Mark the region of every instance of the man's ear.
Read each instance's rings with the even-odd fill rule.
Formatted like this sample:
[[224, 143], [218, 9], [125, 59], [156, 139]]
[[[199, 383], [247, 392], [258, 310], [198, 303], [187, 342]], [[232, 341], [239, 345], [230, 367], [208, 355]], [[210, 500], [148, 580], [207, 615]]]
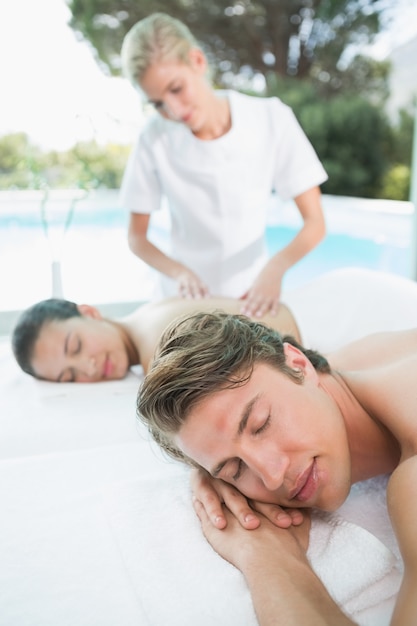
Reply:
[[102, 319], [102, 316], [98, 309], [90, 305], [82, 304], [81, 305], [77, 305], [77, 308], [81, 315], [92, 318], [93, 319]]
[[301, 371], [304, 375], [304, 377], [311, 376], [315, 379], [318, 379], [317, 371], [316, 370], [309, 359], [302, 351], [291, 344], [287, 342], [283, 343], [284, 352], [286, 359], [286, 364], [293, 369]]

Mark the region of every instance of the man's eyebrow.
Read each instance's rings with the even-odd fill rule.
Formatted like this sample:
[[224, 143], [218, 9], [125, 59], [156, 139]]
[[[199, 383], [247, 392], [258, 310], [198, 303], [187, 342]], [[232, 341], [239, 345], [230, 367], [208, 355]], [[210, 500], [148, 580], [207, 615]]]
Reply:
[[[258, 394], [248, 401], [243, 410], [241, 418], [238, 427], [236, 437], [240, 437], [243, 433], [246, 427], [254, 405], [258, 401], [260, 393]], [[214, 478], [217, 478], [219, 474], [229, 459], [225, 459], [218, 464], [210, 473]]]

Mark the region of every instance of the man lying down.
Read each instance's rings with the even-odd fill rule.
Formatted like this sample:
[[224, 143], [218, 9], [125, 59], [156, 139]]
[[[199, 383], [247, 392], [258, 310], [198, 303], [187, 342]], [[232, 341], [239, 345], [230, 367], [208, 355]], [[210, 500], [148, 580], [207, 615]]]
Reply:
[[[122, 378], [133, 364], [142, 364], [147, 372], [157, 342], [162, 331], [171, 320], [185, 313], [223, 311], [234, 314], [240, 310], [239, 300], [221, 298], [193, 301], [173, 299], [140, 307], [134, 314], [123, 320], [104, 320], [96, 309], [56, 300], [39, 303], [24, 313], [18, 323], [13, 334], [13, 347], [15, 355], [22, 369], [39, 378], [60, 382], [71, 381], [95, 381]], [[391, 275], [356, 269], [345, 269], [326, 274], [307, 285], [287, 293], [277, 317], [261, 320], [272, 328], [290, 334], [307, 345], [327, 351], [337, 348], [345, 341], [365, 335], [372, 331], [413, 327], [417, 300], [417, 286], [411, 281]], [[228, 512], [220, 507], [220, 499], [212, 506], [213, 493], [205, 475], [200, 473], [194, 483], [197, 496], [204, 504], [198, 510], [207, 535], [227, 524], [229, 531], [232, 521]], [[287, 538], [295, 531], [302, 531], [301, 543], [297, 543], [298, 551], [305, 548], [307, 524], [299, 512], [291, 506], [288, 514], [282, 511], [275, 523], [283, 527], [292, 525]], [[253, 528], [259, 524], [260, 515], [246, 504], [232, 505], [227, 501], [244, 527]], [[224, 499], [224, 482], [218, 481], [216, 489]], [[276, 517], [276, 509], [259, 509], [268, 515]], [[206, 510], [214, 522], [212, 527], [204, 516]], [[262, 517], [261, 529], [267, 523]], [[248, 523], [245, 519], [249, 512], [251, 516]], [[212, 541], [221, 554], [221, 549]], [[254, 602], [257, 607], [255, 591]]]
[[[328, 512], [335, 511], [347, 500], [352, 484], [390, 473], [387, 489], [388, 509], [404, 563], [404, 574], [391, 622], [393, 626], [417, 625], [417, 544], [415, 534], [417, 515], [417, 391], [417, 329], [379, 333], [362, 338], [333, 353], [328, 359], [261, 323], [240, 315], [217, 312], [188, 315], [171, 323], [162, 336], [138, 394], [137, 412], [156, 442], [169, 455], [196, 468], [203, 477], [194, 492], [194, 504], [205, 536], [217, 552], [241, 571], [249, 587], [260, 626], [278, 624], [317, 624], [330, 626], [354, 624], [333, 599], [307, 559], [310, 511], [317, 509]], [[240, 494], [248, 498], [252, 508], [245, 504]]]

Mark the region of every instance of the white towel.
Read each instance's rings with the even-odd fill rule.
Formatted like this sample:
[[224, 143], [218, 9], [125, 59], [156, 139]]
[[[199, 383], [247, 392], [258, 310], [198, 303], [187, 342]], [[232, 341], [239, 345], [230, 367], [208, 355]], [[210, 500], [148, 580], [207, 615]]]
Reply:
[[[116, 483], [106, 491], [106, 506], [113, 531], [132, 584], [151, 626], [229, 626], [234, 623], [243, 626], [255, 626], [257, 622], [248, 589], [240, 572], [216, 554], [203, 537], [198, 520], [192, 507], [188, 482], [188, 473], [167, 479]], [[340, 606], [361, 626], [388, 626], [401, 576], [397, 558], [381, 541], [364, 529], [335, 515], [316, 513], [313, 517], [308, 556], [315, 570]]]

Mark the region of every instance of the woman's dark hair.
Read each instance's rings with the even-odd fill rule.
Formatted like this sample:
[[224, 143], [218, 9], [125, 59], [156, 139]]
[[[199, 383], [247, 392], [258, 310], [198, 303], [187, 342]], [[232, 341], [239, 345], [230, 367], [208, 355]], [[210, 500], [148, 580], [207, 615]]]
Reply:
[[17, 362], [23, 371], [35, 377], [37, 377], [31, 363], [33, 357], [34, 347], [37, 340], [42, 329], [46, 323], [57, 320], [64, 320], [81, 315], [76, 304], [70, 301], [62, 299], [52, 298], [38, 302], [23, 312], [18, 319], [12, 334], [12, 349]]

